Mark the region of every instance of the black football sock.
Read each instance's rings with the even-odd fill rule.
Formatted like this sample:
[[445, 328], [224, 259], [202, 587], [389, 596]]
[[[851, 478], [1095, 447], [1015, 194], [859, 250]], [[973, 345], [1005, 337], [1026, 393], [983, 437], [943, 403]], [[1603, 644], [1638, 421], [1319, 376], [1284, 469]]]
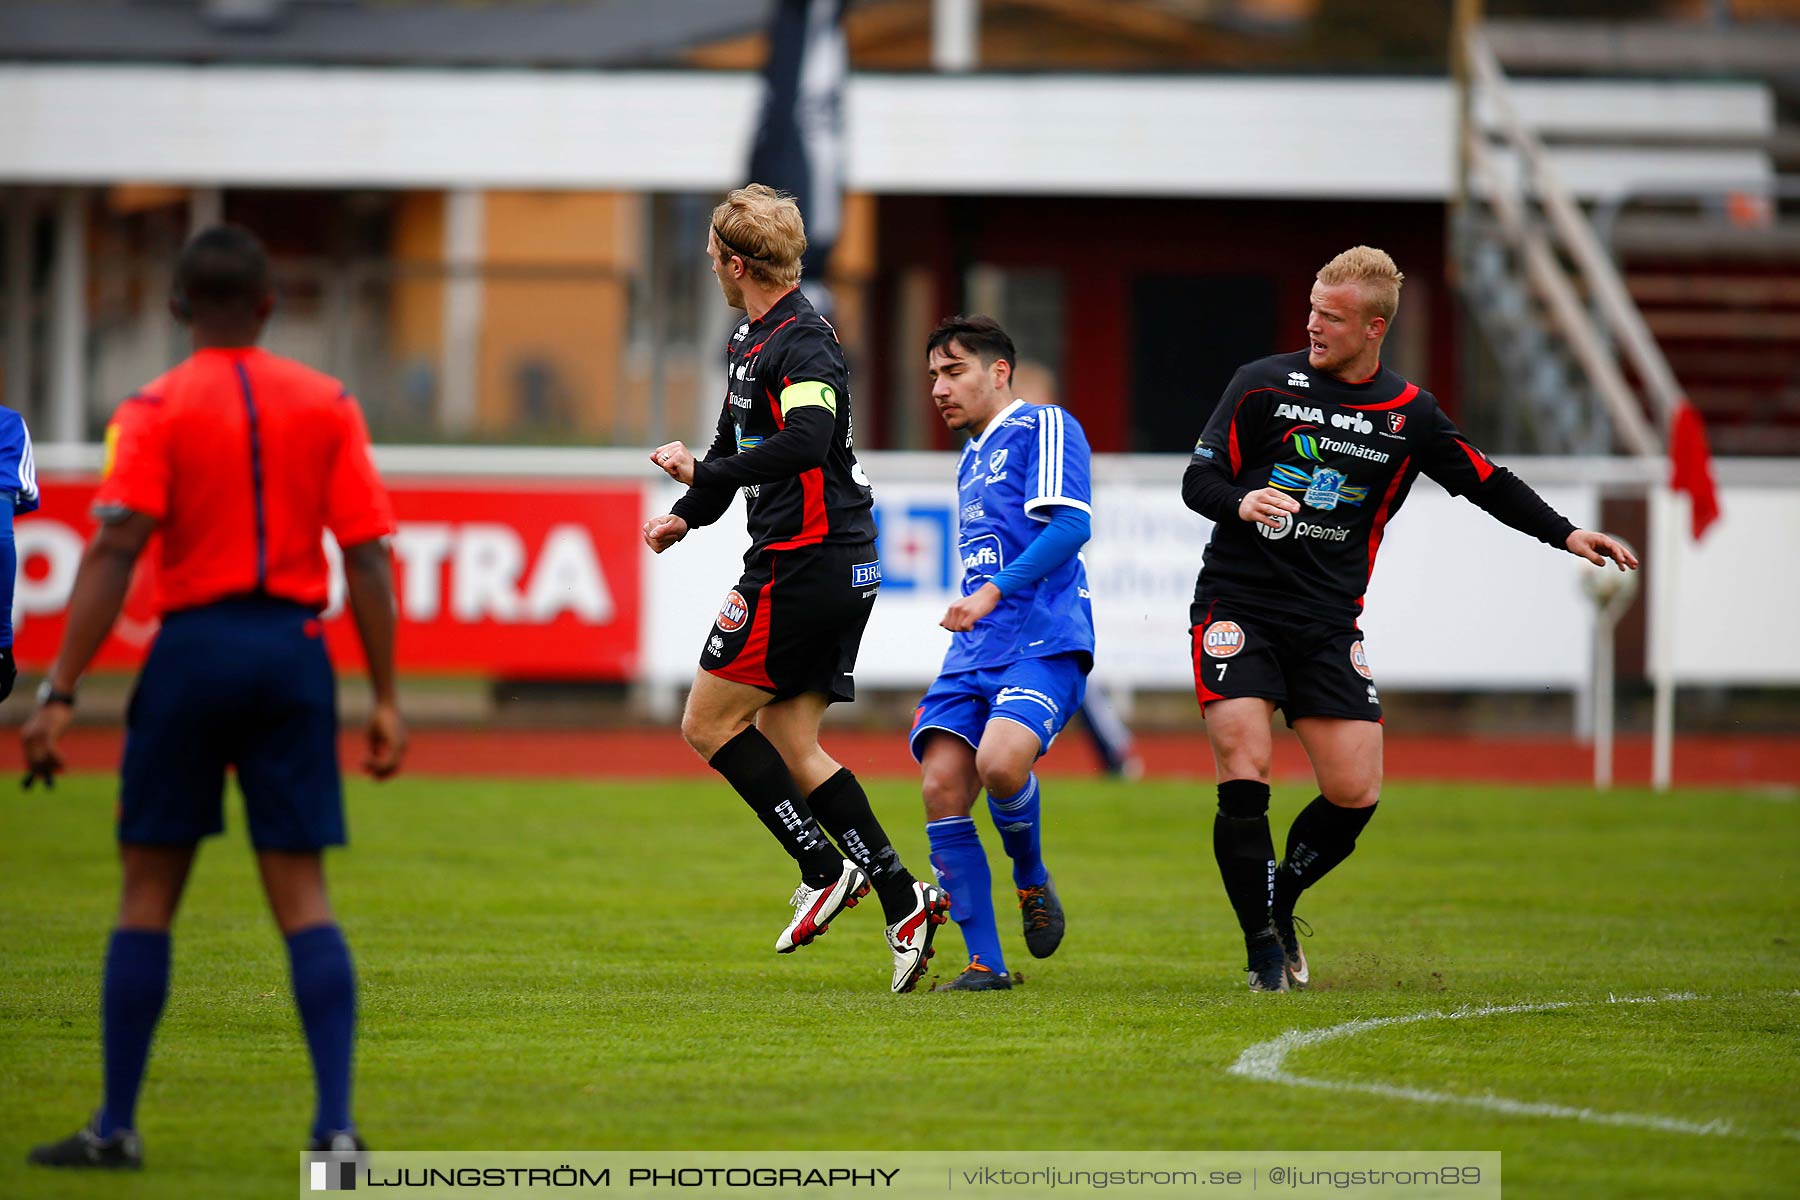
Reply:
[[710, 758], [709, 764], [726, 778], [801, 868], [804, 882], [810, 887], [823, 887], [837, 879], [842, 870], [842, 859], [820, 828], [777, 750], [757, 728], [750, 726], [727, 743]]
[[1214, 825], [1215, 856], [1228, 897], [1243, 931], [1248, 935], [1264, 931], [1269, 923], [1270, 889], [1276, 865], [1267, 812], [1270, 795], [1270, 785], [1256, 780], [1234, 779], [1218, 784], [1218, 808]]
[[862, 786], [849, 768], [841, 768], [808, 796], [806, 802], [821, 824], [848, 857], [866, 871], [880, 899], [888, 925], [906, 918], [914, 906], [913, 877], [901, 862], [886, 833], [874, 815]]
[[1360, 808], [1347, 808], [1332, 804], [1321, 795], [1315, 798], [1295, 819], [1287, 835], [1286, 853], [1276, 872], [1271, 907], [1278, 914], [1291, 914], [1300, 894], [1348, 857], [1354, 849], [1358, 836], [1374, 814], [1377, 805]]

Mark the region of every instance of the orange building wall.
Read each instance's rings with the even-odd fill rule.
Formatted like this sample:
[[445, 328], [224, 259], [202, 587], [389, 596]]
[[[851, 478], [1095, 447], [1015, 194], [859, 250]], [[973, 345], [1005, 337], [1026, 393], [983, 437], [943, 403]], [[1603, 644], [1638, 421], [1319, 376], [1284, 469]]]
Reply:
[[[477, 361], [477, 434], [514, 428], [535, 415], [580, 437], [613, 429], [629, 315], [629, 277], [641, 255], [637, 196], [616, 193], [494, 191], [484, 194], [481, 333]], [[402, 197], [395, 225], [394, 254], [402, 269], [394, 290], [391, 333], [396, 356], [403, 362], [439, 369], [443, 337], [445, 197], [442, 192], [415, 192]], [[523, 379], [534, 371], [547, 384], [548, 410], [538, 414], [522, 413]]]
[[492, 429], [512, 424], [524, 415], [516, 411], [521, 373], [534, 365], [546, 369], [553, 380], [551, 422], [590, 435], [613, 428], [620, 396], [621, 365], [629, 323], [629, 274], [639, 266], [640, 240], [637, 197], [615, 193], [489, 192], [486, 197], [485, 262], [492, 268], [484, 294], [479, 376], [479, 428]]
[[439, 276], [413, 274], [417, 270], [442, 265], [444, 238], [444, 195], [440, 192], [410, 192], [401, 197], [395, 215], [393, 253], [400, 272], [395, 282], [391, 309], [391, 342], [394, 358], [407, 367], [419, 366], [435, 372], [440, 359], [443, 313], [443, 287]]

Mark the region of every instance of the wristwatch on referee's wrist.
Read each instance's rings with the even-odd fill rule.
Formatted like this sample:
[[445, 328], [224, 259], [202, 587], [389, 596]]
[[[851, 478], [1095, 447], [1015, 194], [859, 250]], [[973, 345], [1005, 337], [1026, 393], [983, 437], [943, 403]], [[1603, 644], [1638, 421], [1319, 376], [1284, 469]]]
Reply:
[[56, 690], [50, 678], [45, 678], [38, 687], [36, 694], [36, 702], [39, 707], [43, 707], [53, 703], [58, 703], [73, 708], [76, 698], [74, 691], [65, 692]]

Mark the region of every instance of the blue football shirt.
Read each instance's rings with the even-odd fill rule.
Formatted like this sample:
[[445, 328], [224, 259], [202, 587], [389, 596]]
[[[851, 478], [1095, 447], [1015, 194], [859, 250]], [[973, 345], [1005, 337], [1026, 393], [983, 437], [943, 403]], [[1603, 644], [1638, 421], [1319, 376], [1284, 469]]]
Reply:
[[30, 437], [23, 418], [15, 411], [0, 406], [0, 493], [8, 502], [0, 506], [0, 647], [9, 647], [13, 644], [12, 613], [17, 570], [16, 548], [13, 537], [13, 519], [15, 515], [35, 511], [40, 505]]
[[19, 514], [35, 511], [39, 506], [39, 496], [31, 440], [23, 418], [11, 409], [0, 407], [0, 492], [9, 496], [12, 513]]
[[[1055, 506], [1066, 505], [1091, 514], [1090, 452], [1082, 426], [1061, 407], [1014, 401], [994, 417], [982, 434], [965, 445], [958, 467], [959, 510], [958, 541], [963, 568], [962, 593], [970, 596], [1031, 546]], [[1084, 561], [1078, 554], [1035, 585], [1014, 591], [968, 632], [954, 634], [940, 672], [945, 674], [994, 666], [1020, 659], [1076, 653], [1091, 667], [1095, 637]]]

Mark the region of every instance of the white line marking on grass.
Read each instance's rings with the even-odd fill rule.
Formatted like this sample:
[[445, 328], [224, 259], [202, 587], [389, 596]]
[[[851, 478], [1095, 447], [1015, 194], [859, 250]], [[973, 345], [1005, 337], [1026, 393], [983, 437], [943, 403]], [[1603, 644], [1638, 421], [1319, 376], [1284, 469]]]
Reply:
[[[1260, 1081], [1325, 1090], [1353, 1092], [1430, 1104], [1462, 1105], [1510, 1115], [1570, 1119], [1597, 1124], [1646, 1128], [1658, 1131], [1706, 1136], [1728, 1136], [1739, 1132], [1726, 1120], [1699, 1122], [1648, 1114], [1614, 1113], [1551, 1103], [1521, 1101], [1494, 1095], [1465, 1095], [1390, 1084], [1316, 1079], [1293, 1074], [1286, 1069], [1286, 1058], [1297, 1050], [1351, 1037], [1374, 1029], [1437, 1020], [1457, 1020], [1500, 1015], [1552, 1011], [1574, 1007], [1575, 1001], [1476, 1006], [1393, 1017], [1360, 1019], [1316, 1030], [1293, 1030], [1245, 1049], [1228, 1073]], [[1691, 992], [1652, 997], [1609, 997], [1607, 1003], [1645, 1004], [1700, 999]]]
[[1653, 1004], [1661, 1002], [1673, 1002], [1700, 999], [1694, 992], [1674, 992], [1665, 994], [1659, 997], [1620, 997], [1610, 993], [1606, 1002], [1616, 1004]]

